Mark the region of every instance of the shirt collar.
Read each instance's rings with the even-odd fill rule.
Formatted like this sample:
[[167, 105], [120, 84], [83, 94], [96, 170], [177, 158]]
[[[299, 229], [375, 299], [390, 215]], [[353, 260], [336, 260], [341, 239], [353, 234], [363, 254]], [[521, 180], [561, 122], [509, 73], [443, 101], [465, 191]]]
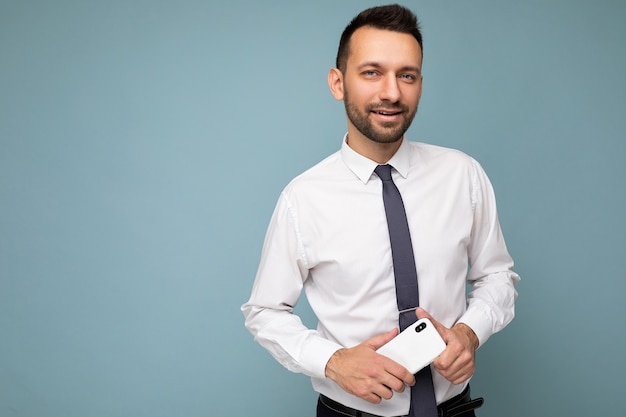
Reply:
[[[361, 155], [348, 146], [347, 141], [347, 133], [343, 139], [341, 150], [341, 156], [344, 162], [353, 173], [365, 184], [368, 182], [374, 170], [379, 164], [372, 160]], [[402, 177], [407, 178], [410, 165], [411, 147], [406, 139], [403, 138], [400, 147], [393, 156], [387, 163], [393, 167]]]

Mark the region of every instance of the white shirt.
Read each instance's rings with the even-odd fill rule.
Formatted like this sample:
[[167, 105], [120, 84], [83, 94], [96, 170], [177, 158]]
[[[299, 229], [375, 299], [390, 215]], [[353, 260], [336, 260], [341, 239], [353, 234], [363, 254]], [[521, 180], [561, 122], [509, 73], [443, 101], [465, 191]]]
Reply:
[[[294, 179], [282, 192], [272, 217], [265, 240], [261, 260], [250, 299], [242, 307], [247, 327], [258, 342], [289, 370], [310, 375], [315, 390], [347, 406], [381, 416], [407, 415], [410, 400], [408, 389], [376, 405], [349, 394], [325, 376], [325, 366], [335, 351], [343, 347], [352, 347], [374, 336], [398, 327], [398, 315], [389, 236], [382, 196], [382, 183], [374, 172], [377, 163], [358, 154], [347, 145], [345, 138], [341, 149]], [[482, 345], [493, 333], [505, 327], [514, 318], [515, 286], [520, 277], [512, 271], [513, 262], [507, 251], [498, 220], [493, 189], [485, 173], [476, 161], [459, 151], [405, 140], [389, 163], [393, 168], [392, 177], [403, 198], [411, 234], [417, 271], [421, 306], [448, 328], [461, 321], [473, 329]], [[319, 323], [316, 330], [306, 328], [292, 310], [303, 289]], [[438, 403], [459, 394], [466, 385], [452, 385], [433, 369], [433, 379]], [[468, 282], [472, 289], [466, 296]]]

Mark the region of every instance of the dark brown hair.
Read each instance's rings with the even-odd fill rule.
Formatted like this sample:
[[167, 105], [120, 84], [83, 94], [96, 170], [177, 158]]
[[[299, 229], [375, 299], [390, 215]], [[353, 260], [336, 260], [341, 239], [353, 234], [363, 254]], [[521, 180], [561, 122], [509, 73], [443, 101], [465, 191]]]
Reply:
[[336, 60], [336, 67], [343, 72], [345, 72], [349, 51], [351, 37], [356, 30], [362, 27], [368, 26], [373, 28], [403, 33], [410, 34], [415, 38], [423, 51], [422, 37], [417, 19], [414, 13], [408, 9], [397, 4], [374, 7], [365, 10], [358, 14], [348, 25], [344, 30], [340, 39]]

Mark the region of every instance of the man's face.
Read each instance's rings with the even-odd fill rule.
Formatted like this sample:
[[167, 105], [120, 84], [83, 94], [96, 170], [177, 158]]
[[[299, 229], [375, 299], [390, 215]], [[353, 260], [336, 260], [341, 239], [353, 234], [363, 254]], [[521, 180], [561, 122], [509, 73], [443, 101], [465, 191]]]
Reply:
[[394, 143], [401, 139], [411, 123], [416, 113], [420, 98], [422, 81], [421, 72], [422, 55], [420, 46], [412, 35], [367, 27], [363, 27], [354, 32], [350, 42], [350, 50], [343, 79], [343, 99], [349, 123], [362, 135], [369, 140], [380, 143]]

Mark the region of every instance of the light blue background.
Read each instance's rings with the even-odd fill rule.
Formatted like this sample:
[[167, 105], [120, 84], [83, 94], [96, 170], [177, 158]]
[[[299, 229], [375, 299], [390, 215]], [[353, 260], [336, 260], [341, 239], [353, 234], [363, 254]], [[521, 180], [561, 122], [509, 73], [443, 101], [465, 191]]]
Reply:
[[[343, 107], [327, 92], [326, 75], [333, 62], [340, 33], [352, 16], [375, 1], [146, 1], [0, 1], [0, 415], [38, 417], [187, 416], [314, 416], [315, 396], [306, 377], [285, 371], [246, 333], [239, 307], [249, 296], [266, 227], [280, 190], [291, 178], [337, 149], [345, 129]], [[625, 318], [626, 198], [626, 4], [621, 1], [431, 1], [404, 2], [421, 16], [425, 40], [424, 95], [409, 138], [461, 149], [478, 159], [489, 173], [497, 193], [502, 227], [522, 278], [516, 321], [480, 349], [473, 391], [487, 399], [480, 416], [623, 416], [626, 334]], [[315, 325], [307, 306], [298, 306], [308, 324]]]

